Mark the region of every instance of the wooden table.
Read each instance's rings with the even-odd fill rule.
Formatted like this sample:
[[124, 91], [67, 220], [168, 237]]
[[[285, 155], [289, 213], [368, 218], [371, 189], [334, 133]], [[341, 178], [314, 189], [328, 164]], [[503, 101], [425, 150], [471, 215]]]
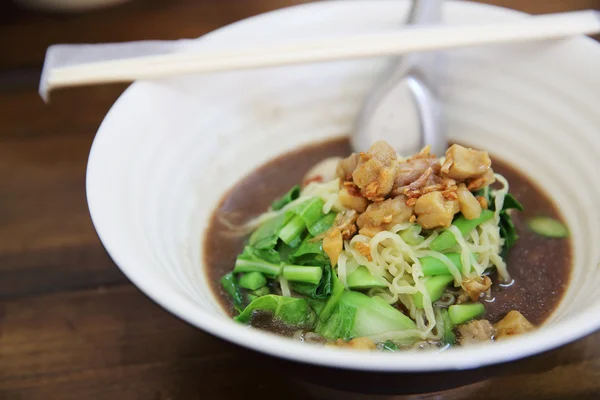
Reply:
[[[319, 394], [325, 398], [359, 398], [351, 395], [340, 396], [298, 383], [282, 372], [267, 376], [261, 374], [260, 357], [197, 330], [167, 313], [130, 284], [104, 251], [89, 218], [84, 189], [86, 159], [94, 135], [107, 110], [126, 86], [118, 85], [64, 90], [55, 94], [51, 105], [45, 106], [37, 95], [37, 84], [45, 48], [52, 43], [116, 41], [196, 37], [231, 22], [273, 9], [306, 1], [295, 0], [138, 0], [123, 6], [87, 14], [55, 15], [23, 11], [5, 0], [0, 7], [0, 180], [2, 187], [0, 198], [0, 399], [213, 399], [246, 398], [250, 392], [261, 398], [310, 398]], [[429, 397], [439, 399], [485, 398], [490, 399], [517, 398], [561, 399], [566, 398], [600, 398], [600, 332], [556, 351], [515, 363], [508, 375]], [[600, 0], [494, 0], [490, 2], [535, 13], [600, 7]]]

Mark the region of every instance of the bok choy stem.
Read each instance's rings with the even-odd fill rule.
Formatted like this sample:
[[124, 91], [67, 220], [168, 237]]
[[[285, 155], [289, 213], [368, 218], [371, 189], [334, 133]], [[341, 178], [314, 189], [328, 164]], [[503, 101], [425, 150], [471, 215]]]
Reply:
[[286, 223], [280, 231], [279, 234], [280, 239], [287, 244], [289, 244], [296, 239], [303, 233], [306, 228], [304, 221], [302, 217], [296, 214], [291, 220]]
[[280, 275], [283, 267], [280, 265], [272, 264], [265, 261], [259, 260], [249, 260], [237, 258], [235, 264], [234, 271], [232, 271], [236, 273], [245, 272], [259, 272], [269, 277], [274, 278]]
[[[459, 217], [451, 224], [457, 227], [464, 237], [479, 225], [489, 220], [494, 216], [494, 212], [490, 210], [484, 210], [478, 218], [472, 220], [468, 220], [462, 216]], [[456, 237], [449, 231], [445, 230], [436, 238], [431, 243], [430, 248], [431, 250], [440, 252], [451, 248], [457, 245]]]
[[287, 265], [283, 267], [283, 277], [289, 281], [297, 282], [301, 282], [313, 284], [317, 284], [320, 282], [323, 272], [321, 267], [307, 266], [299, 266]]

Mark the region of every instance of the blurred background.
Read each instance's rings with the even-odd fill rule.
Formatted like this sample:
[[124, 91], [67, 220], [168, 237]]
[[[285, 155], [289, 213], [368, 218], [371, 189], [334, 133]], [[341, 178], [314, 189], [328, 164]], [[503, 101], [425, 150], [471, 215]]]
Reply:
[[[310, 2], [306, 0], [5, 0], [0, 3], [0, 235], [0, 399], [182, 399], [245, 398], [250, 389], [258, 398], [308, 398], [288, 376], [271, 376], [267, 385], [260, 376], [261, 358], [198, 331], [165, 312], [131, 285], [106, 254], [91, 224], [85, 198], [85, 166], [91, 142], [105, 114], [127, 85], [120, 84], [62, 90], [53, 94], [52, 103], [45, 106], [36, 91], [46, 48], [53, 43], [87, 43], [161, 39], [193, 38], [240, 19], [282, 7]], [[600, 362], [586, 359], [585, 354], [600, 343], [600, 338], [596, 335], [555, 352], [522, 363], [512, 376], [498, 378], [435, 397], [454, 399], [481, 398], [598, 398]], [[484, 2], [537, 14], [600, 7], [600, 0], [488, 0]]]

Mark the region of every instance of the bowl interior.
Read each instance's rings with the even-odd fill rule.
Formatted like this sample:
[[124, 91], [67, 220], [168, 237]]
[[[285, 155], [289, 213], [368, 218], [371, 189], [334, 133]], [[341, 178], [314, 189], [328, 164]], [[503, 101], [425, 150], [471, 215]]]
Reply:
[[[203, 269], [203, 239], [208, 219], [224, 193], [245, 175], [269, 159], [304, 144], [348, 134], [367, 90], [385, 65], [383, 60], [353, 61], [178, 78], [156, 82], [138, 82], [131, 86], [109, 112], [96, 137], [89, 160], [87, 189], [91, 215], [102, 242], [118, 265], [143, 291], [172, 312], [204, 330], [247, 347], [295, 360], [356, 369], [409, 371], [471, 368], [526, 356], [571, 341], [600, 327], [600, 317], [593, 314], [600, 290], [600, 229], [600, 189], [596, 158], [600, 154], [599, 117], [594, 105], [600, 89], [600, 47], [590, 39], [578, 38], [530, 44], [463, 49], [444, 54], [444, 77], [440, 92], [450, 139], [488, 150], [530, 176], [552, 196], [571, 228], [575, 263], [566, 296], [544, 327], [535, 333], [489, 347], [485, 353], [469, 347], [438, 354], [369, 354], [314, 348], [240, 326], [229, 319], [217, 303]], [[220, 46], [247, 38], [269, 38], [275, 30], [279, 37], [300, 37], [308, 31], [319, 34], [394, 29], [408, 10], [408, 2], [367, 0], [316, 3], [277, 11], [231, 25], [197, 41], [197, 46]], [[443, 14], [448, 24], [523, 18], [523, 13], [465, 2], [448, 1]]]

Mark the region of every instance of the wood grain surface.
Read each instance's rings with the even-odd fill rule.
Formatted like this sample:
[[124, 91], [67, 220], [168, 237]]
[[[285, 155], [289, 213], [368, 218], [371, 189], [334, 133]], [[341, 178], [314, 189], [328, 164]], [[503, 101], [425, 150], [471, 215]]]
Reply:
[[[0, 399], [230, 399], [254, 397], [263, 399], [340, 398], [349, 399], [370, 397], [330, 391], [300, 382], [282, 371], [265, 375], [260, 367], [269, 360], [208, 335], [173, 317], [132, 286], [106, 254], [91, 224], [85, 199], [85, 168], [89, 148], [102, 118], [126, 86], [114, 85], [63, 90], [54, 94], [50, 105], [44, 105], [37, 94], [37, 84], [46, 46], [55, 43], [99, 42], [196, 37], [231, 22], [277, 8], [307, 2], [300, 0], [138, 0], [121, 6], [89, 13], [71, 14], [38, 13], [21, 9], [9, 1], [0, 2], [0, 231]], [[405, 398], [458, 399], [533, 399], [600, 398], [600, 332], [560, 349], [513, 364], [506, 375], [447, 392]], [[600, 0], [492, 0], [487, 2], [533, 13], [540, 13], [600, 7]]]

